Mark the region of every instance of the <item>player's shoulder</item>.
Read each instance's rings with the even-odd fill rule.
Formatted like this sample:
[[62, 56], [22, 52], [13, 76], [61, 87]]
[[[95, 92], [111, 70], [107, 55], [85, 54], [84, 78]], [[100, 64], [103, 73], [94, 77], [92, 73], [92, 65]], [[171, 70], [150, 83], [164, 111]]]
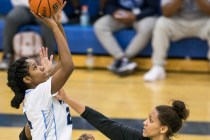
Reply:
[[40, 83], [35, 89], [35, 90], [42, 89], [47, 87], [51, 87], [51, 78], [52, 80], [51, 76], [47, 81]]

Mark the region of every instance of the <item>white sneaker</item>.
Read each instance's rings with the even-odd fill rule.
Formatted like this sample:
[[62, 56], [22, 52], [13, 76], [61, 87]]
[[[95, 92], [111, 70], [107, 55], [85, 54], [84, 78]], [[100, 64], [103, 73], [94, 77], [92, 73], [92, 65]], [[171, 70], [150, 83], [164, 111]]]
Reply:
[[120, 60], [115, 60], [111, 63], [113, 64], [110, 64], [107, 68], [109, 71], [116, 72], [117, 70], [120, 66], [122, 62], [122, 59], [118, 59]]
[[11, 64], [11, 59], [7, 58], [3, 59], [0, 63], [0, 70], [7, 70], [9, 66], [10, 62]]
[[4, 61], [3, 61], [1, 62], [0, 63], [0, 70], [7, 70], [9, 66], [9, 64]]
[[143, 77], [145, 81], [150, 82], [156, 81], [159, 80], [165, 79], [166, 75], [166, 73], [164, 67], [160, 66], [154, 66], [143, 76], [145, 77]]
[[121, 66], [119, 67], [118, 72], [122, 73], [121, 72], [129, 71], [133, 71], [137, 68], [137, 64], [138, 63], [129, 61], [127, 62], [122, 62]]

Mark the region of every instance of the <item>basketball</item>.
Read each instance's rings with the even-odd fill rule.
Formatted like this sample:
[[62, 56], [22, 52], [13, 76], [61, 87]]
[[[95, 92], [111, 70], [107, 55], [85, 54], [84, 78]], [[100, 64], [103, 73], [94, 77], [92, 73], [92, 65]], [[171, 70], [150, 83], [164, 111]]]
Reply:
[[39, 13], [44, 16], [46, 17], [50, 17], [54, 15], [62, 5], [63, 4], [63, 0], [28, 0], [30, 8], [33, 12], [37, 14]]

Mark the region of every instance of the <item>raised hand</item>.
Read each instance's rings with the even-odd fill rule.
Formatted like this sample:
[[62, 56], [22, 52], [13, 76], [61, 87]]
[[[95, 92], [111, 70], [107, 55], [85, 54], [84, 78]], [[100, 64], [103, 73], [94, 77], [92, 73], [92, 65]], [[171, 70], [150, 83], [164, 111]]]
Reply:
[[53, 18], [57, 24], [60, 24], [62, 20], [62, 11], [65, 6], [67, 2], [66, 0], [59, 9], [56, 14], [53, 15]]
[[44, 73], [45, 71], [47, 75], [48, 74], [51, 72], [52, 68], [53, 55], [50, 56], [50, 59], [48, 59], [48, 48], [42, 47], [40, 50], [40, 62], [43, 67], [44, 65]]
[[115, 15], [113, 15], [115, 19], [122, 23], [128, 25], [126, 26], [131, 26], [136, 19], [135, 15], [131, 12], [129, 11], [122, 10], [118, 10], [113, 14]]
[[44, 23], [52, 30], [55, 29], [53, 28], [57, 26], [57, 24], [54, 18], [50, 17], [45, 17], [39, 13], [37, 15], [35, 12], [31, 11], [32, 14], [37, 18]]

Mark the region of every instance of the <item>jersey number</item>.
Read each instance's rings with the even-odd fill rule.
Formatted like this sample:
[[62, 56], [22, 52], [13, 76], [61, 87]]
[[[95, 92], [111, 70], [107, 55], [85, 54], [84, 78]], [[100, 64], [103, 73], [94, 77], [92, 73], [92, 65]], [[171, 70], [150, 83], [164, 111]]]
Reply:
[[67, 119], [67, 125], [73, 124], [72, 123], [70, 112], [69, 107], [66, 107]]
[[[67, 119], [67, 125], [73, 124], [72, 123], [71, 116], [70, 112], [69, 107], [66, 107]], [[65, 103], [61, 100], [58, 100], [61, 105]]]

